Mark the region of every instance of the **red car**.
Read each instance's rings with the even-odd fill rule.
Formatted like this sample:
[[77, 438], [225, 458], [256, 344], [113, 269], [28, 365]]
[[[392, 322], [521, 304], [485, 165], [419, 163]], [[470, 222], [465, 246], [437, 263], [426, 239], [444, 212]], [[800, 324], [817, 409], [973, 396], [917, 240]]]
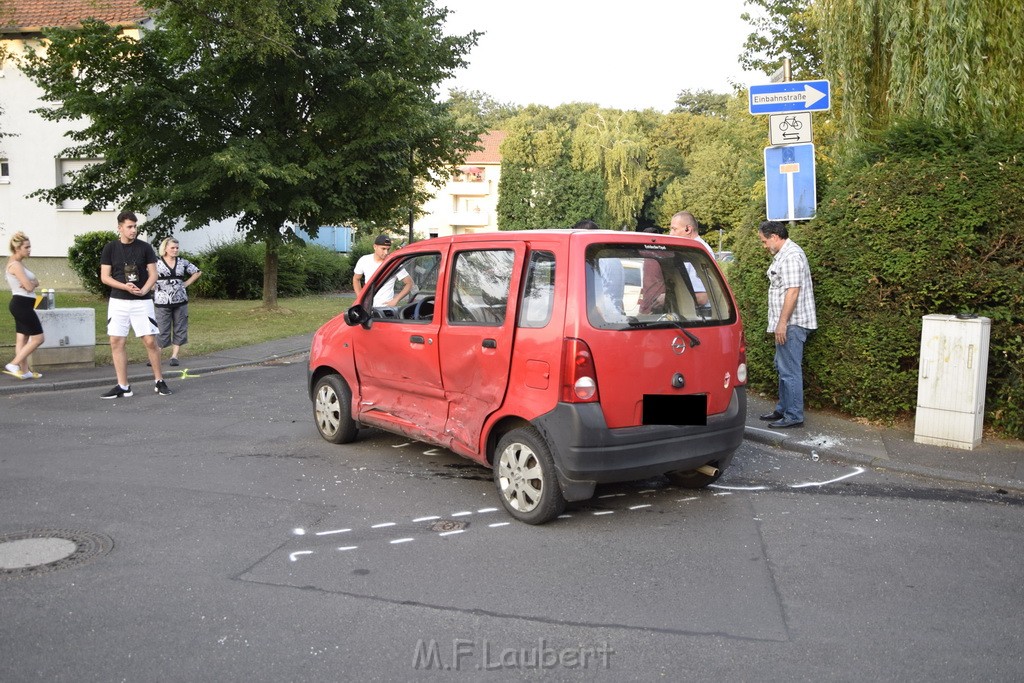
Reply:
[[[746, 409], [745, 338], [735, 300], [715, 261], [699, 242], [665, 235], [610, 231], [544, 230], [463, 235], [420, 241], [393, 253], [377, 270], [352, 308], [324, 325], [313, 338], [307, 381], [316, 426], [324, 439], [339, 444], [353, 441], [360, 427], [374, 427], [446, 448], [492, 469], [504, 508], [517, 519], [538, 525], [559, 516], [568, 501], [589, 499], [598, 483], [629, 481], [661, 475], [684, 487], [704, 487], [718, 479], [742, 441]], [[412, 288], [397, 306], [373, 306], [377, 291], [401, 292], [411, 278]]]

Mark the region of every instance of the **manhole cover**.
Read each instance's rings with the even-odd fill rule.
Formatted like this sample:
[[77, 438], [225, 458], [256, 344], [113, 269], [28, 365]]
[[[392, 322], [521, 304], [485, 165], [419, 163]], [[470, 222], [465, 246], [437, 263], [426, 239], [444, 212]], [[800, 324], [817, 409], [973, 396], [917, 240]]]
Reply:
[[431, 530], [437, 532], [444, 532], [462, 530], [466, 529], [468, 526], [468, 522], [464, 521], [448, 520], [440, 520], [432, 523], [431, 526]]
[[0, 578], [15, 578], [49, 572], [79, 564], [109, 552], [113, 547], [113, 540], [101, 534], [67, 529], [38, 529], [29, 531], [0, 534]]

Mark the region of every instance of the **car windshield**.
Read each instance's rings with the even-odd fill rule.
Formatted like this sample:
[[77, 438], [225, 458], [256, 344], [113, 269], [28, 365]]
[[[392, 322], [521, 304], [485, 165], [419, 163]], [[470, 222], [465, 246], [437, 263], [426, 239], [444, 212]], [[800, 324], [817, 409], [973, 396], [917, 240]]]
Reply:
[[709, 253], [702, 248], [656, 244], [596, 244], [588, 247], [586, 254], [587, 298], [588, 319], [595, 328], [622, 329], [651, 326], [683, 324], [693, 327], [720, 325], [735, 322], [736, 316], [727, 288]]

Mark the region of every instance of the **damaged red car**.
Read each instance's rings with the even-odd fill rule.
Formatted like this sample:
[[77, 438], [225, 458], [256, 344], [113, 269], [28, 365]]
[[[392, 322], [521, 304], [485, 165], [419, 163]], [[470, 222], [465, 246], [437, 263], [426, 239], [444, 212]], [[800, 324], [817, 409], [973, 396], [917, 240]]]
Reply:
[[[391, 254], [371, 278], [352, 307], [323, 326], [313, 338], [308, 369], [308, 388], [315, 425], [323, 438], [338, 445], [353, 441], [362, 427], [374, 427], [446, 448], [491, 469], [504, 508], [518, 520], [538, 525], [559, 516], [568, 502], [592, 498], [597, 484], [665, 476], [678, 485], [695, 488], [711, 485], [726, 470], [743, 438], [746, 398], [745, 338], [737, 306], [726, 281], [710, 253], [695, 241], [664, 235], [612, 231], [542, 230], [462, 235], [420, 241]], [[400, 301], [374, 294], [404, 291]]]

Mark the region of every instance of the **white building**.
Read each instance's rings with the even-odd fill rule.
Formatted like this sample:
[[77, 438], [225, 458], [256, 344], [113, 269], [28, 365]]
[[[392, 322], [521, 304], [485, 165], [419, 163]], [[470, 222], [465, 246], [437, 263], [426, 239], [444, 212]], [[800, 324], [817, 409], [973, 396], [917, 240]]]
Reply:
[[446, 185], [435, 187], [434, 197], [423, 205], [424, 215], [414, 222], [414, 233], [430, 237], [479, 232], [498, 231], [497, 214], [498, 188], [501, 172], [501, 161], [500, 146], [506, 136], [505, 131], [491, 131], [480, 137], [482, 149], [469, 154], [465, 163], [458, 167], [455, 175]]

